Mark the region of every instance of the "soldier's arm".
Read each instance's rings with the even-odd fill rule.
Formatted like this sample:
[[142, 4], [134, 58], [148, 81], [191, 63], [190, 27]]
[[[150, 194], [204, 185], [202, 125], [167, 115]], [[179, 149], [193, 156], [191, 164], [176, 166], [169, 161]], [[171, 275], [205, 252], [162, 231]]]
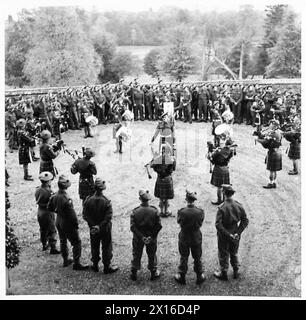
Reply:
[[91, 227], [95, 225], [95, 224], [90, 215], [90, 211], [88, 207], [88, 205], [87, 198], [84, 202], [82, 214], [83, 219], [87, 222], [89, 227]]
[[54, 202], [54, 198], [55, 197], [51, 196], [47, 205], [47, 210], [52, 211], [50, 212], [55, 212]]
[[110, 223], [112, 219], [113, 212], [112, 205], [110, 200], [107, 200], [105, 207], [105, 215], [103, 220], [99, 225], [100, 229], [102, 229]]
[[55, 159], [57, 157], [59, 153], [57, 152], [55, 152], [53, 151], [51, 146], [50, 145], [46, 151], [46, 153], [50, 159]]
[[144, 236], [139, 230], [137, 227], [135, 222], [134, 211], [133, 211], [130, 217], [130, 230], [138, 237], [142, 239]]
[[217, 214], [216, 219], [215, 226], [218, 232], [219, 232], [224, 235], [228, 237], [230, 237], [231, 234], [224, 228], [223, 223], [223, 216], [221, 208], [220, 210], [219, 208]]
[[152, 232], [152, 235], [155, 239], [162, 228], [161, 220], [159, 214], [158, 216], [158, 211], [156, 208], [156, 220], [154, 228]]
[[248, 225], [249, 221], [247, 217], [246, 213], [243, 207], [241, 207], [241, 218], [237, 233], [238, 233], [240, 237], [241, 234]]
[[74, 209], [73, 204], [71, 199], [68, 199], [65, 205], [66, 217], [75, 228], [78, 229], [78, 221], [76, 213]]
[[97, 173], [97, 171], [95, 163], [91, 161], [90, 163], [91, 165], [90, 166], [90, 170], [93, 175], [96, 175]]

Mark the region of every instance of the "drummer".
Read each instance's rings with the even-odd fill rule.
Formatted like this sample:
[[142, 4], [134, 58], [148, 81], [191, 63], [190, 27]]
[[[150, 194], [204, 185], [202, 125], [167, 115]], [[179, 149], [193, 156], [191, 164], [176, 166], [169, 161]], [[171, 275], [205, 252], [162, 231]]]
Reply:
[[115, 153], [119, 152], [121, 154], [123, 153], [122, 148], [123, 142], [126, 142], [130, 140], [132, 135], [131, 126], [131, 125], [134, 120], [134, 116], [133, 112], [130, 111], [126, 105], [124, 107], [124, 111], [121, 117], [121, 122], [119, 116], [117, 116], [117, 120], [118, 122], [114, 130], [114, 136], [116, 140], [116, 148]]

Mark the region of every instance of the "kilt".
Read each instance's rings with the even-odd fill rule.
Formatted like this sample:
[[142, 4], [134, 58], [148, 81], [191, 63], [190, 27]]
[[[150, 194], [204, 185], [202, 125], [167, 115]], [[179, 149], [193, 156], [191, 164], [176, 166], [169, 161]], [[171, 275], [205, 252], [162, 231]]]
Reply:
[[93, 195], [95, 191], [94, 182], [93, 177], [83, 178], [80, 177], [79, 182], [79, 195], [80, 199], [84, 200], [89, 196]]
[[290, 143], [290, 147], [289, 149], [288, 156], [291, 160], [295, 160], [300, 159], [300, 143]]
[[19, 154], [18, 152], [19, 158], [19, 164], [21, 165], [25, 165], [32, 162], [30, 155], [29, 147], [27, 146], [20, 146], [19, 149]]
[[272, 149], [273, 150], [269, 150], [267, 155], [266, 160], [267, 165], [266, 169], [270, 171], [278, 171], [282, 170], [282, 155], [280, 151]]
[[40, 163], [39, 173], [46, 171], [52, 173], [54, 177], [55, 175], [54, 165], [52, 160], [48, 161], [45, 161], [41, 160]]
[[161, 199], [172, 199], [174, 198], [173, 181], [171, 176], [168, 176], [164, 178], [160, 178], [158, 175], [156, 182], [154, 192], [154, 196]]
[[230, 181], [229, 170], [228, 166], [223, 166], [215, 165], [213, 170], [210, 183], [215, 186], [220, 188], [222, 185], [223, 184], [230, 184]]

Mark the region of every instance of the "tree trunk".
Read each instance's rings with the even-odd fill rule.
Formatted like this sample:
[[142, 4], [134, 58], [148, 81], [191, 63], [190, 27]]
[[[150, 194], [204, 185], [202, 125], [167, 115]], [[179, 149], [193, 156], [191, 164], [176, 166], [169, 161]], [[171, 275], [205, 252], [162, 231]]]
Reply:
[[223, 62], [215, 56], [212, 58], [215, 59], [224, 69], [230, 73], [234, 80], [238, 79], [237, 78], [237, 75]]
[[239, 75], [239, 80], [242, 80], [243, 78], [243, 64], [244, 48], [244, 44], [242, 41], [241, 46], [240, 60]]

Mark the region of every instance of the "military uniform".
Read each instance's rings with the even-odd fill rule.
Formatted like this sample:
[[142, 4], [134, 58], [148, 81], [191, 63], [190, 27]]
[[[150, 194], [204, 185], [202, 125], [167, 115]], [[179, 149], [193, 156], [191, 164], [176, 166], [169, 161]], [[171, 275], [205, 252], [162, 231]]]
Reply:
[[241, 234], [248, 224], [248, 220], [244, 209], [242, 205], [237, 201], [231, 198], [229, 199], [225, 199], [224, 203], [218, 208], [215, 225], [217, 230], [218, 246], [218, 254], [220, 267], [222, 273], [226, 274], [228, 270], [229, 264], [229, 259], [230, 257], [230, 262], [235, 272], [237, 272], [239, 268], [238, 256], [239, 240], [233, 240], [230, 235], [238, 234], [240, 239]]
[[93, 175], [97, 175], [97, 170], [95, 164], [90, 160], [85, 157], [76, 160], [73, 164], [71, 168], [71, 173], [73, 174], [80, 173], [79, 182], [79, 196], [83, 201], [89, 196], [93, 195], [95, 191]]
[[143, 91], [137, 88], [134, 88], [132, 92], [132, 97], [134, 116], [136, 122], [139, 118], [140, 116], [140, 120], [144, 120], [143, 108], [144, 106], [144, 95]]
[[40, 147], [40, 159], [41, 157], [39, 172], [40, 173], [44, 171], [47, 171], [53, 174], [53, 176], [56, 176], [56, 174], [53, 162], [52, 160], [56, 158], [58, 154], [58, 152], [54, 152], [51, 145], [46, 142], [43, 142]]
[[65, 190], [59, 188], [59, 191], [52, 195], [48, 204], [47, 209], [57, 214], [56, 219], [56, 228], [57, 228], [60, 240], [60, 249], [64, 262], [64, 266], [67, 266], [69, 260], [68, 259], [69, 252], [68, 250], [67, 241], [68, 239], [73, 247], [73, 258], [75, 266], [80, 264], [81, 253], [82, 249], [81, 244], [81, 240], [79, 236], [78, 228], [78, 221], [76, 213], [74, 209], [72, 201]]
[[40, 240], [43, 246], [43, 250], [47, 250], [47, 243], [51, 246], [51, 251], [55, 251], [56, 241], [57, 243], [56, 236], [55, 217], [54, 212], [48, 211], [47, 206], [51, 196], [53, 193], [50, 187], [42, 185], [36, 189], [35, 196], [36, 202], [38, 206], [38, 210], [37, 217], [40, 228]]
[[84, 202], [83, 211], [83, 218], [87, 222], [90, 229], [95, 226], [99, 226], [99, 231], [95, 233], [91, 232], [90, 233], [91, 253], [92, 257], [91, 259], [94, 265], [97, 265], [100, 260], [100, 244], [102, 241], [102, 258], [104, 266], [104, 269], [106, 269], [110, 266], [113, 255], [112, 252], [112, 213], [113, 213], [111, 201], [102, 194], [95, 193], [94, 195], [88, 196]]
[[162, 227], [160, 219], [157, 208], [146, 203], [142, 203], [139, 207], [135, 208], [132, 213], [130, 219], [130, 228], [133, 233], [133, 238], [132, 242], [133, 248], [132, 273], [134, 269], [135, 271], [139, 270], [141, 266], [141, 260], [143, 249], [145, 244], [142, 237], [151, 237], [151, 242], [148, 244], [146, 244], [146, 250], [148, 257], [148, 268], [153, 274], [157, 269], [157, 258], [156, 254], [157, 248], [157, 236]]
[[212, 155], [212, 157], [211, 162], [214, 164], [214, 168], [212, 174], [211, 180], [211, 184], [219, 188], [220, 188], [222, 184], [229, 184], [230, 180], [228, 164], [232, 156], [233, 156], [233, 152], [227, 147], [225, 147], [221, 149], [217, 149]]
[[202, 234], [200, 228], [202, 225], [204, 218], [204, 211], [192, 204], [187, 205], [187, 207], [183, 208], [178, 211], [177, 217], [177, 221], [181, 228], [179, 235], [179, 240], [178, 244], [180, 256], [180, 264], [178, 268], [179, 273], [183, 275], [187, 274], [188, 266], [188, 258], [191, 250], [192, 256], [194, 260], [194, 270], [196, 274], [202, 274], [203, 270], [201, 258], [202, 254]]

